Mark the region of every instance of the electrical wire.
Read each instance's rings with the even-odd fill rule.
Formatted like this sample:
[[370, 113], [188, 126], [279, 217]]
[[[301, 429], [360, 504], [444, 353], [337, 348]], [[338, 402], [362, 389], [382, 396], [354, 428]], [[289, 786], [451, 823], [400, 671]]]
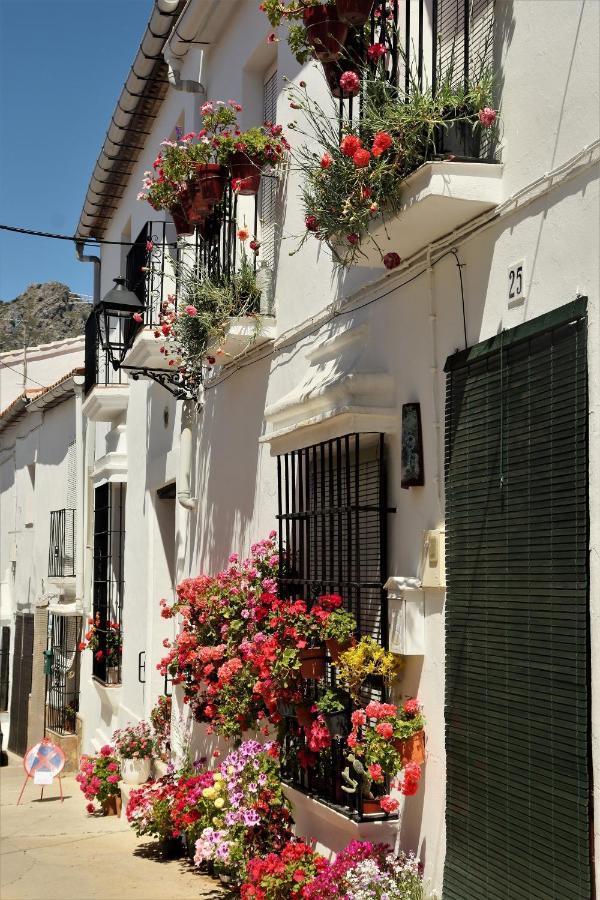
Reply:
[[[333, 312], [328, 319], [320, 321], [311, 329], [302, 333], [302, 338], [315, 334], [325, 325], [344, 315], [349, 315], [385, 298], [396, 291], [418, 279], [429, 270], [425, 267], [408, 279], [383, 293], [349, 309], [341, 309]], [[213, 389], [227, 380], [239, 371], [249, 366], [257, 363], [273, 355], [275, 350], [271, 349], [260, 356], [251, 359], [244, 363], [240, 363], [228, 373], [218, 378], [212, 383], [205, 385], [205, 391]], [[447, 256], [455, 253], [454, 248], [445, 252], [432, 263], [433, 267]], [[464, 316], [464, 299], [462, 279], [462, 273], [460, 280]], [[466, 339], [466, 323], [465, 325], [465, 341]]]
[[106, 240], [93, 237], [85, 238], [31, 229], [24, 228], [2, 224], [0, 224], [0, 230], [19, 234], [68, 241], [75, 243], [101, 245], [134, 246], [134, 242], [130, 242]]
[[10, 366], [4, 362], [0, 363], [0, 367], [9, 369], [27, 380], [32, 382], [40, 387], [45, 389], [47, 386], [40, 383], [34, 379], [27, 375], [22, 371], [20, 371], [11, 366]]

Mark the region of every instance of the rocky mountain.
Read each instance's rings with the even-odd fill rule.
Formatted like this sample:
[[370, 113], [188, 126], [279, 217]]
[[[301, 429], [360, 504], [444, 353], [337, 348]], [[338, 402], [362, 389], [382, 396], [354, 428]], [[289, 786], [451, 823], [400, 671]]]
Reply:
[[32, 284], [21, 294], [12, 301], [0, 302], [0, 352], [21, 348], [25, 345], [33, 346], [83, 334], [86, 320], [91, 310], [91, 305], [72, 293], [68, 286], [59, 282], [48, 282], [40, 284]]

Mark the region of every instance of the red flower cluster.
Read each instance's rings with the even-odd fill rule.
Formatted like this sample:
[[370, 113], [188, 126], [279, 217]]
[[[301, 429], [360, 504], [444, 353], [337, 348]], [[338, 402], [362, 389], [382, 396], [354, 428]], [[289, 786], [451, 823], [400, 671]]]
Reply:
[[402, 795], [411, 796], [417, 792], [422, 772], [421, 771], [421, 766], [416, 763], [411, 762], [406, 765], [404, 769], [404, 776], [401, 788]]
[[240, 890], [242, 900], [279, 900], [290, 897], [301, 897], [304, 889], [327, 865], [327, 861], [310, 847], [302, 842], [294, 842], [286, 845], [279, 854], [271, 853], [265, 857], [251, 859], [248, 864], [246, 878]]

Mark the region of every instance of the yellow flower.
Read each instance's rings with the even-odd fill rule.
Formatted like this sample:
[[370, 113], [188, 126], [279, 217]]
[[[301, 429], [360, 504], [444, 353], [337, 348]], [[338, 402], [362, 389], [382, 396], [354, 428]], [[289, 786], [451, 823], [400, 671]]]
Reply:
[[203, 789], [203, 790], [202, 794], [204, 798], [209, 799], [214, 799], [216, 796], [216, 792], [214, 788], [210, 787]]
[[213, 825], [214, 825], [218, 827], [221, 823], [220, 818], [216, 816], [212, 818]]
[[218, 772], [214, 774], [214, 780], [215, 782], [219, 782], [223, 780], [223, 777], [221, 773]]
[[218, 797], [214, 802], [215, 807], [219, 809], [223, 807], [225, 801], [222, 797]]
[[235, 770], [233, 766], [231, 764], [228, 768], [228, 773], [230, 774], [234, 774]]

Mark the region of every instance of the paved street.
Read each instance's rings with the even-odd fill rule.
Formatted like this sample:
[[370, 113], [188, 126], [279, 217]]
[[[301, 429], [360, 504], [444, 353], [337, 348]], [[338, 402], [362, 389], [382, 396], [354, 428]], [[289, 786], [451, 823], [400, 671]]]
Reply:
[[118, 900], [141, 898], [145, 900], [177, 900], [197, 897], [215, 900], [225, 897], [212, 879], [198, 875], [186, 860], [163, 861], [156, 855], [156, 844], [146, 839], [138, 839], [123, 818], [87, 816], [85, 801], [73, 776], [63, 778], [64, 804], [58, 798], [58, 784], [45, 789], [45, 798], [40, 802], [40, 788], [28, 783], [20, 807], [16, 805], [24, 774], [19, 759], [11, 756], [11, 765], [0, 769], [1, 812], [0, 825], [0, 897], [4, 900]]

